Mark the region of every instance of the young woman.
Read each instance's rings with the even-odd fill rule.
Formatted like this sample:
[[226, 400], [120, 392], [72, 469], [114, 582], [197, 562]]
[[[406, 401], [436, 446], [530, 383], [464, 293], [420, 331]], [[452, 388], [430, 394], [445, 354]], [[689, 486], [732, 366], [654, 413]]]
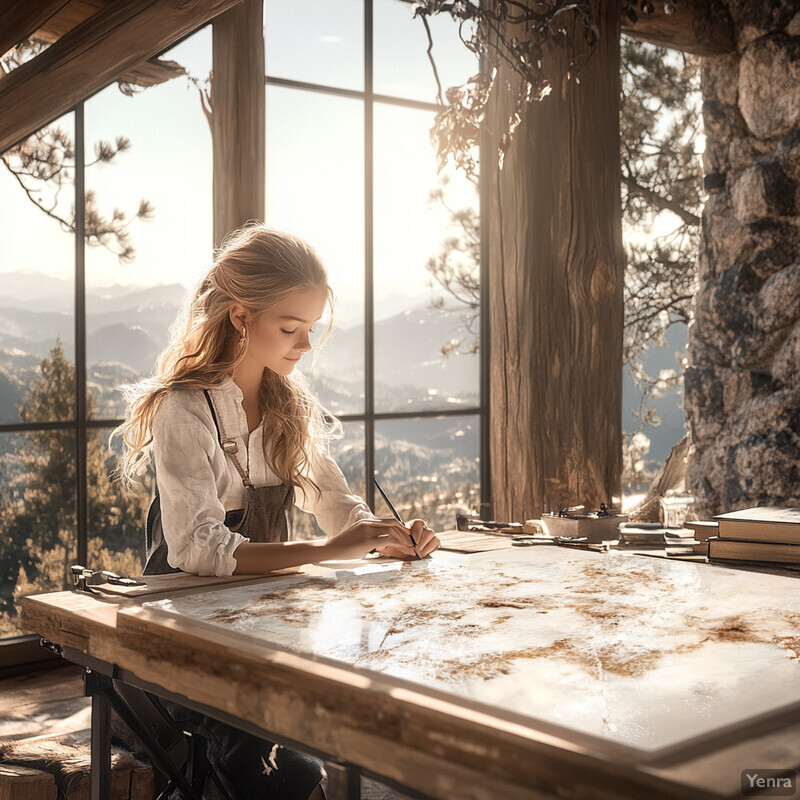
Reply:
[[[382, 555], [415, 558], [411, 535], [422, 558], [440, 545], [436, 536], [421, 519], [406, 525], [376, 518], [361, 499], [351, 494], [340, 470], [328, 453], [329, 423], [295, 368], [302, 355], [311, 349], [310, 334], [333, 299], [325, 270], [314, 250], [297, 237], [253, 223], [229, 236], [195, 291], [175, 341], [160, 358], [155, 377], [128, 389], [128, 416], [120, 429], [127, 447], [120, 469], [124, 481], [134, 481], [153, 457], [158, 492], [148, 515], [148, 574], [178, 570], [209, 575], [257, 573], [326, 560], [360, 558], [376, 548]], [[319, 765], [310, 758], [268, 745], [207, 720], [219, 757], [209, 750], [209, 760], [230, 784], [232, 795], [251, 798], [321, 798]], [[293, 505], [313, 513], [329, 538], [311, 541], [288, 541]], [[262, 763], [277, 763], [277, 769], [265, 769]]]

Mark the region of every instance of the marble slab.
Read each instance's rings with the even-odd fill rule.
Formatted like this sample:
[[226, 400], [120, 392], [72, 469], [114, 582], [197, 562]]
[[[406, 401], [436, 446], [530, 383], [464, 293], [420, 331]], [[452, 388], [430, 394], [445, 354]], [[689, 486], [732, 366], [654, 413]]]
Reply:
[[460, 696], [525, 719], [533, 727], [544, 725], [588, 741], [615, 745], [630, 753], [653, 756], [800, 702], [800, 580], [708, 565], [642, 558], [618, 553], [596, 554], [551, 546], [333, 571], [317, 568], [316, 574], [275, 580], [268, 583], [215, 590], [144, 604], [148, 608], [171, 615], [177, 614], [301, 653], [324, 657]]

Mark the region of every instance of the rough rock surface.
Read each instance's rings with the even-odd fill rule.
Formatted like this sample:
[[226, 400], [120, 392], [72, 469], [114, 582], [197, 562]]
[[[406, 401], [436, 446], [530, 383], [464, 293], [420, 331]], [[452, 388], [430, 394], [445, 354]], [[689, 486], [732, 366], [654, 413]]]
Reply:
[[800, 123], [800, 38], [779, 34], [759, 38], [752, 42], [742, 56], [739, 74], [739, 107], [749, 129], [757, 138], [768, 139], [782, 136], [796, 129]]
[[689, 333], [689, 364], [685, 378], [685, 406], [692, 442], [686, 483], [696, 496], [695, 509], [701, 517], [758, 504], [800, 505], [800, 11], [795, 0], [727, 0], [735, 28], [738, 53], [704, 59], [702, 74], [704, 99], [703, 110], [707, 142], [704, 160], [709, 198], [703, 213], [701, 251], [698, 257], [699, 287], [695, 300], [695, 322]]

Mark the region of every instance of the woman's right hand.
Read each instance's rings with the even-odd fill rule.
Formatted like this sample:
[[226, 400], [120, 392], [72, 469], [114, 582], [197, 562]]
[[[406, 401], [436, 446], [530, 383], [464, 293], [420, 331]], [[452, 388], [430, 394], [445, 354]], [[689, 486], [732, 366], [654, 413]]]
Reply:
[[395, 520], [367, 520], [358, 522], [329, 539], [322, 547], [325, 552], [324, 559], [343, 560], [362, 558], [374, 549], [390, 544], [395, 548], [414, 556], [414, 551], [410, 541], [408, 528]]

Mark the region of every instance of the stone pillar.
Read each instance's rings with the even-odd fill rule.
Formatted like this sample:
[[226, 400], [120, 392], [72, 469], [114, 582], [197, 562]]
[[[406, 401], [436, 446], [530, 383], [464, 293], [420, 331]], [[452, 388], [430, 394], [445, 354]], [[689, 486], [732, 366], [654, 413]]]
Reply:
[[800, 15], [795, 0], [770, 1], [728, 0], [737, 40], [737, 53], [704, 59], [702, 73], [706, 141], [705, 168], [709, 198], [704, 211], [694, 323], [689, 331], [689, 363], [685, 383], [685, 408], [693, 443], [686, 482], [697, 498], [696, 510], [701, 517], [754, 505], [800, 505], [800, 189]]

